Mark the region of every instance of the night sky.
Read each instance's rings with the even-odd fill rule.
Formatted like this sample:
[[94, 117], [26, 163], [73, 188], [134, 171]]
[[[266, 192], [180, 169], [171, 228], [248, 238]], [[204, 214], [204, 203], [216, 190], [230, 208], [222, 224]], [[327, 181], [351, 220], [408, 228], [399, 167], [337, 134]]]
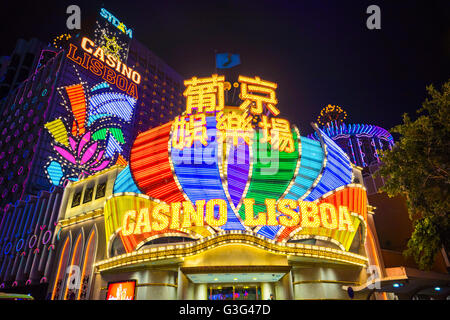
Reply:
[[[370, 123], [389, 129], [400, 122], [403, 112], [414, 114], [426, 97], [425, 86], [432, 83], [438, 86], [450, 78], [450, 1], [283, 1], [152, 1], [53, 1], [46, 4], [41, 1], [7, 1], [0, 5], [0, 27], [2, 38], [0, 55], [10, 55], [17, 39], [34, 37], [50, 42], [53, 37], [66, 31], [66, 7], [71, 4], [79, 5], [82, 12], [82, 23], [96, 18], [102, 5], [133, 30], [133, 37], [143, 43], [185, 78], [211, 75], [215, 70], [214, 50], [241, 54], [242, 74], [256, 76], [278, 83], [277, 96], [282, 116], [297, 124], [303, 136], [311, 132], [310, 122], [315, 120], [321, 108], [329, 104], [339, 105], [348, 112], [347, 123]], [[381, 7], [381, 30], [367, 30], [366, 25], [366, 7], [375, 3]]]

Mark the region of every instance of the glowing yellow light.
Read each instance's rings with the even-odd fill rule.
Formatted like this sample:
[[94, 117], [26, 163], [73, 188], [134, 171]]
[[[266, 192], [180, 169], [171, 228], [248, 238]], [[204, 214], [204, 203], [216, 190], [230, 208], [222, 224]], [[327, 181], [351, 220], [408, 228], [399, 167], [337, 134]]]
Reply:
[[348, 208], [344, 206], [339, 206], [339, 230], [346, 230], [350, 232], [354, 232], [355, 231], [353, 225], [350, 215], [348, 211]]
[[136, 226], [134, 232], [136, 234], [151, 232], [151, 226], [150, 222], [149, 209], [147, 208], [142, 208], [139, 212], [136, 222]]
[[320, 214], [322, 226], [329, 229], [337, 229], [338, 225], [338, 221], [335, 206], [329, 203], [323, 203], [319, 205]]
[[260, 141], [262, 143], [271, 143], [273, 149], [286, 152], [291, 153], [295, 151], [295, 145], [289, 121], [285, 119], [275, 118], [269, 119], [267, 116], [263, 115], [258, 125], [263, 131], [263, 136]]
[[181, 203], [179, 202], [174, 202], [176, 203], [171, 203], [171, 214], [170, 229], [175, 229], [175, 230], [180, 228], [180, 217]]
[[218, 142], [221, 143], [227, 138], [232, 138], [234, 146], [238, 145], [238, 139], [243, 138], [245, 142], [249, 145], [253, 142], [252, 141], [254, 131], [252, 127], [252, 121], [253, 117], [246, 112], [239, 114], [233, 111], [232, 112], [225, 114], [223, 112], [219, 112], [216, 116], [217, 123], [216, 127], [219, 131], [218, 138]]
[[176, 117], [173, 125], [172, 136], [172, 145], [173, 147], [181, 150], [185, 147], [191, 147], [195, 141], [200, 141], [205, 147], [208, 143], [207, 140], [207, 136], [206, 121], [205, 114], [198, 114], [194, 115], [191, 115], [187, 121], [185, 116], [180, 116]]
[[274, 199], [266, 199], [265, 202], [266, 207], [267, 211], [267, 225], [274, 226], [278, 225], [276, 209], [276, 200]]
[[278, 211], [283, 214], [279, 218], [279, 223], [284, 226], [288, 227], [292, 227], [297, 226], [300, 222], [300, 218], [299, 213], [293, 210], [293, 209], [297, 208], [297, 201], [290, 199], [283, 199], [281, 200], [280, 200], [277, 206]]
[[318, 207], [316, 203], [312, 202], [310, 202], [300, 201], [299, 203], [302, 216], [301, 222], [301, 226], [304, 228], [309, 227], [316, 228], [320, 226], [320, 217], [318, 214]]
[[273, 149], [286, 152], [291, 153], [295, 151], [295, 146], [293, 137], [289, 121], [285, 119], [276, 118], [272, 118], [271, 143]]
[[241, 109], [246, 109], [251, 105], [250, 113], [259, 115], [263, 113], [263, 103], [265, 103], [268, 110], [276, 117], [280, 112], [275, 106], [278, 102], [276, 98], [275, 89], [277, 88], [277, 84], [272, 82], [261, 80], [260, 77], [251, 78], [243, 76], [239, 76], [238, 80], [241, 84], [241, 92], [239, 96], [244, 102], [240, 106]]
[[135, 227], [135, 222], [131, 222], [131, 220], [135, 220], [136, 218], [136, 211], [134, 210], [130, 210], [126, 212], [123, 217], [122, 228], [122, 234], [123, 236], [127, 236], [131, 235], [134, 231]]
[[184, 85], [187, 87], [183, 94], [186, 98], [186, 113], [189, 115], [193, 114], [194, 109], [198, 113], [219, 111], [224, 108], [224, 87], [225, 77], [215, 74], [208, 78], [201, 78], [193, 77], [192, 79], [184, 81]]
[[[227, 204], [225, 200], [221, 199], [215, 199], [208, 201], [208, 202], [206, 206], [206, 214], [205, 219], [207, 224], [214, 227], [219, 227], [224, 225], [227, 221]], [[219, 206], [219, 218], [217, 219], [215, 218], [214, 213], [215, 206]]]
[[152, 229], [155, 231], [162, 231], [166, 229], [169, 225], [170, 206], [166, 204], [162, 203], [155, 206], [152, 211]]
[[203, 226], [204, 224], [204, 218], [203, 220], [204, 214], [205, 200], [198, 200], [195, 205], [196, 207], [195, 209], [194, 207], [190, 201], [184, 201], [183, 204], [183, 219], [182, 228], [188, 228], [192, 226], [192, 222], [195, 226]]
[[346, 119], [347, 115], [347, 114], [340, 106], [327, 104], [329, 105], [325, 106], [320, 112], [320, 114], [317, 119], [317, 122], [322, 125], [324, 125], [328, 123], [329, 122], [338, 121], [342, 122]]
[[44, 126], [52, 135], [55, 141], [56, 141], [66, 146], [68, 146], [69, 145], [67, 132], [66, 128], [61, 119], [56, 119], [56, 120], [46, 123]]
[[245, 225], [250, 227], [261, 226], [266, 224], [266, 215], [264, 212], [260, 212], [256, 218], [254, 216], [254, 212], [253, 207], [255, 203], [255, 199], [247, 198], [243, 200], [245, 211], [245, 218], [244, 223]]

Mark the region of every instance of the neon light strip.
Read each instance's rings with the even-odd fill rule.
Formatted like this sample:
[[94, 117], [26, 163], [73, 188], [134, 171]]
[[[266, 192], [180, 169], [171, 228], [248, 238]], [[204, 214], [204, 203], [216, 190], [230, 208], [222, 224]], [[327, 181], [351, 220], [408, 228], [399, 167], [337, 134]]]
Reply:
[[[295, 146], [295, 151], [291, 153], [277, 151], [278, 155], [278, 159], [271, 159], [272, 151], [270, 144], [264, 144], [260, 143], [260, 132], [255, 131], [256, 139], [252, 145], [253, 151], [253, 158], [252, 175], [246, 197], [255, 199], [254, 214], [255, 215], [266, 210], [265, 203], [266, 198], [279, 199], [285, 193], [294, 177], [299, 156], [299, 149], [297, 133], [293, 128], [292, 133]], [[273, 240], [280, 227], [264, 226], [258, 229], [257, 233]], [[240, 207], [239, 214], [242, 219], [245, 219], [245, 207]], [[270, 167], [277, 170], [269, 174], [263, 173]], [[273, 161], [277, 161], [278, 168], [273, 168]]]
[[72, 108], [72, 112], [75, 118], [76, 123], [78, 128], [78, 133], [74, 132], [74, 129], [72, 129], [72, 135], [80, 135], [84, 134], [85, 130], [86, 105], [85, 95], [82, 84], [76, 85], [65, 87], [67, 93], [70, 101], [70, 104]]
[[319, 183], [315, 186], [304, 200], [305, 201], [313, 201], [319, 198], [324, 194], [337, 188], [344, 185], [350, 184], [352, 180], [352, 169], [350, 161], [347, 155], [339, 146], [320, 129], [316, 128], [317, 132], [321, 135], [321, 140], [327, 160]]
[[[78, 249], [82, 238], [82, 233], [80, 233], [77, 239], [74, 247], [72, 251], [72, 256], [71, 261], [69, 266], [71, 267], [70, 269], [72, 272], [72, 266], [74, 266], [75, 259], [81, 252], [82, 248]], [[64, 299], [66, 301], [69, 288], [69, 286], [71, 278], [69, 277], [67, 277], [67, 282], [65, 288]]]
[[364, 266], [368, 265], [368, 259], [364, 256], [332, 248], [328, 248], [312, 245], [299, 244], [279, 243], [272, 241], [268, 241], [264, 237], [259, 235], [255, 236], [250, 232], [234, 231], [236, 232], [219, 233], [199, 240], [193, 243], [178, 245], [170, 245], [163, 248], [155, 248], [147, 249], [137, 252], [129, 253], [100, 261], [95, 264], [100, 272], [133, 265], [139, 263], [164, 259], [168, 256], [172, 257], [183, 257], [190, 256], [204, 252], [215, 247], [226, 246], [230, 244], [241, 244], [248, 245], [283, 255], [304, 256], [328, 260], [338, 261], [353, 265]]
[[226, 178], [229, 192], [232, 202], [237, 209], [241, 201], [249, 178], [250, 166], [250, 153], [248, 144], [244, 143], [237, 146], [230, 144], [229, 154], [228, 155], [226, 169]]
[[[86, 248], [86, 249], [83, 260], [82, 261], [84, 265], [83, 264], [83, 269], [80, 280], [80, 287], [78, 290], [77, 300], [80, 300], [81, 295], [83, 287], [84, 278], [87, 266], [89, 261], [88, 260], [89, 256], [94, 248], [91, 248], [91, 242], [94, 237], [95, 235], [96, 237], [96, 232], [95, 227], [91, 232], [91, 234], [87, 243]], [[94, 261], [90, 262], [93, 263], [93, 262]]]
[[118, 175], [115, 181], [113, 189], [113, 193], [116, 194], [114, 193], [128, 192], [141, 193], [134, 181], [130, 171], [130, 167], [128, 164]]
[[321, 172], [324, 154], [319, 142], [305, 137], [300, 137], [301, 141], [301, 157], [300, 168], [298, 173], [295, 179], [294, 184], [286, 196], [287, 199], [297, 200], [303, 196], [313, 184], [315, 180], [320, 173]]
[[60, 254], [60, 258], [59, 260], [58, 267], [55, 279], [54, 286], [52, 291], [52, 295], [51, 300], [54, 300], [56, 292], [58, 281], [65, 273], [66, 270], [65, 269], [61, 270], [62, 265], [63, 261], [64, 260], [68, 257], [65, 255], [69, 252], [67, 247], [69, 243], [69, 236], [67, 236], [63, 247]]
[[[360, 222], [362, 222], [364, 226], [364, 231], [366, 235], [367, 207], [367, 197], [365, 188], [358, 184], [351, 184], [342, 186], [325, 194], [319, 199], [317, 200], [317, 204], [324, 203], [331, 203], [337, 208], [340, 206], [346, 206], [351, 214], [352, 218], [352, 222], [355, 228], [355, 232], [342, 231], [329, 229], [321, 229], [320, 236], [327, 237], [335, 240], [346, 250], [348, 250], [357, 231]], [[313, 238], [313, 235], [319, 235], [319, 229], [315, 228], [285, 227], [276, 240], [285, 242], [290, 239], [305, 238]], [[361, 238], [364, 242], [365, 235]]]
[[130, 167], [134, 181], [141, 192], [153, 198], [159, 199], [168, 203], [182, 201], [186, 200], [182, 193], [179, 189], [171, 169], [168, 146], [170, 139], [170, 133], [172, 122], [166, 124], [149, 130], [138, 135], [131, 150], [130, 161]]
[[[384, 140], [389, 142], [391, 146], [394, 142], [392, 135], [385, 129], [374, 125], [364, 124], [347, 124], [343, 123], [337, 126], [333, 123], [323, 127], [322, 130], [330, 137], [335, 140], [347, 135], [356, 135], [372, 137], [377, 137]], [[319, 137], [317, 133], [309, 134], [308, 138], [317, 140]]]
[[132, 119], [135, 104], [137, 100], [131, 96], [125, 95], [118, 93], [109, 92], [105, 93], [97, 94], [91, 96], [89, 100], [89, 104], [90, 108], [89, 113], [89, 117], [100, 114], [105, 114], [114, 115], [128, 122]]
[[110, 86], [107, 82], [103, 82], [99, 84], [98, 84], [93, 87], [92, 87], [90, 91], [93, 92], [97, 90], [110, 88]]

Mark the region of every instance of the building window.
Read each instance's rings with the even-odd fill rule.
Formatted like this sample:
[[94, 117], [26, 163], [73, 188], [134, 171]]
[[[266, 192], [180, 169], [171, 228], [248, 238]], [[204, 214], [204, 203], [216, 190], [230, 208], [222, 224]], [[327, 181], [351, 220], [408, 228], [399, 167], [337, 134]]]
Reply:
[[106, 192], [106, 181], [100, 184], [98, 184], [96, 194], [95, 199], [98, 199], [104, 197]]
[[92, 186], [86, 188], [84, 196], [83, 203], [86, 203], [91, 201], [93, 197], [93, 191], [94, 187]]
[[70, 207], [75, 207], [79, 205], [80, 205], [81, 200], [82, 190], [77, 190], [79, 191], [76, 191], [73, 197], [72, 202], [72, 206]]

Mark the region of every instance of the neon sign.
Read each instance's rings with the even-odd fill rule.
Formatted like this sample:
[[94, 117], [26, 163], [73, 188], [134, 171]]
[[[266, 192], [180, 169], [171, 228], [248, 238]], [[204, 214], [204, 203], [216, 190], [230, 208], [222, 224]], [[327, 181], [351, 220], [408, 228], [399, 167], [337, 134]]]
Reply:
[[53, 138], [52, 145], [56, 156], [50, 156], [45, 168], [48, 178], [53, 185], [65, 185], [69, 180], [76, 181], [80, 175], [91, 175], [115, 164], [127, 164], [124, 155], [124, 147], [126, 143], [126, 125], [130, 125], [134, 112], [135, 106], [137, 101], [134, 97], [113, 91], [109, 83], [105, 81], [89, 86], [83, 82], [59, 88], [58, 91], [69, 113], [67, 118], [60, 117], [45, 124], [45, 127]]
[[135, 298], [135, 293], [136, 283], [135, 279], [130, 281], [116, 282], [108, 283], [107, 295], [106, 300], [134, 300]]
[[[166, 204], [161, 203], [154, 206], [151, 211], [147, 208], [143, 208], [138, 211], [129, 209], [124, 215], [122, 223], [122, 236], [127, 236], [135, 234], [149, 233], [153, 231], [159, 231], [163, 232], [170, 228], [176, 230], [194, 227], [202, 227], [206, 225], [213, 227], [221, 227], [227, 223], [227, 203], [221, 199], [212, 199], [207, 202], [203, 200], [197, 200], [195, 206], [189, 201]], [[337, 208], [332, 204], [328, 203], [315, 204], [317, 203], [284, 199], [276, 203], [276, 199], [266, 199], [266, 212], [261, 212], [255, 217], [254, 212], [255, 199], [243, 199], [246, 214], [244, 225], [248, 227], [269, 226], [283, 226], [287, 227], [316, 228], [321, 227], [333, 230], [347, 231], [351, 232], [355, 231], [349, 214], [348, 207], [342, 205]], [[218, 207], [218, 215], [214, 209]]]
[[194, 77], [185, 81], [186, 112], [173, 121], [139, 134], [131, 150], [129, 165], [117, 177], [114, 188], [114, 194], [105, 204], [105, 224], [108, 242], [114, 234], [120, 236], [127, 253], [136, 250], [150, 239], [172, 235], [196, 239], [210, 236], [223, 231], [245, 231], [272, 240], [284, 242], [293, 239], [313, 238], [331, 241], [343, 250], [349, 249], [360, 227], [364, 238], [367, 215], [367, 202], [366, 191], [362, 185], [353, 183], [353, 171], [349, 158], [342, 149], [317, 126], [313, 126], [319, 138], [315, 140], [301, 136], [298, 129], [286, 119], [280, 118], [276, 93], [277, 84], [257, 77], [239, 76], [233, 87], [240, 88], [239, 98], [243, 101], [234, 106], [225, 106], [224, 93], [232, 87], [223, 76], [214, 74], [210, 77], [200, 78]]
[[131, 40], [132, 36], [132, 29], [125, 26], [124, 23], [119, 20], [113, 15], [105, 9], [103, 8], [101, 8], [100, 13], [100, 15], [119, 30], [127, 35]]
[[103, 78], [107, 83], [114, 85], [118, 88], [138, 100], [138, 94], [137, 85], [139, 85], [141, 81], [141, 75], [130, 67], [123, 63], [115, 57], [109, 54], [105, 53], [101, 47], [96, 47], [93, 41], [83, 36], [81, 43], [81, 47], [84, 51], [82, 56], [77, 54], [78, 49], [74, 44], [70, 44], [69, 50], [66, 57], [68, 58], [89, 71], [98, 76]]
[[[224, 93], [226, 89], [225, 77], [214, 74], [210, 77], [202, 78], [194, 77], [184, 82], [186, 89], [183, 94], [186, 98], [186, 114], [176, 118], [174, 124], [172, 144], [174, 148], [182, 150], [186, 147], [191, 147], [195, 141], [200, 141], [205, 147], [207, 143], [206, 116], [216, 115], [218, 136], [219, 141], [232, 139], [234, 147], [242, 140], [247, 144], [251, 144], [255, 127], [262, 131], [261, 142], [271, 143], [273, 149], [290, 153], [295, 151], [294, 140], [289, 121], [285, 119], [276, 118], [280, 112], [276, 107], [278, 102], [275, 90], [278, 84], [263, 80], [259, 77], [252, 77], [239, 76], [238, 80], [241, 87], [240, 97], [244, 102], [236, 110], [228, 111], [224, 110]], [[263, 111], [266, 106], [266, 112]]]

